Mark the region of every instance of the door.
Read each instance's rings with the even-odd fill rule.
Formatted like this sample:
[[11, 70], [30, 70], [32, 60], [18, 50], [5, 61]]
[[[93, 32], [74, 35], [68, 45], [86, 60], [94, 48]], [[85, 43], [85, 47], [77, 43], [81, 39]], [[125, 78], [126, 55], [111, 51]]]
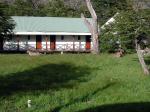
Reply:
[[50, 48], [51, 50], [55, 50], [56, 48], [56, 36], [55, 35], [51, 35], [50, 38]]
[[36, 38], [36, 49], [42, 49], [42, 36], [41, 35], [37, 35]]
[[0, 37], [0, 50], [3, 50], [3, 39], [4, 38]]
[[86, 36], [86, 50], [90, 50], [91, 48], [91, 36]]

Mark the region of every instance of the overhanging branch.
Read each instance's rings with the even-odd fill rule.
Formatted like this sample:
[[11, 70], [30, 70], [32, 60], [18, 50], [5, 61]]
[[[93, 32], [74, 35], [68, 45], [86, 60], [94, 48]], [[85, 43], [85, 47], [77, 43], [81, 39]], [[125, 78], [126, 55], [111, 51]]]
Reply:
[[97, 16], [95, 11], [92, 5], [90, 0], [86, 0], [87, 6], [93, 19], [96, 20], [97, 20]]

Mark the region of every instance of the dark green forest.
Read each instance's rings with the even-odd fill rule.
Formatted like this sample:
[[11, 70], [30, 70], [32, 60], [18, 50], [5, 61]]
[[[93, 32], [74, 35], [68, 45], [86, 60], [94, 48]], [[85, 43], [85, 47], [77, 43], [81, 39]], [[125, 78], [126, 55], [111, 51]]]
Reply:
[[[81, 0], [3, 0], [3, 4], [4, 2], [8, 7], [7, 6], [7, 11], [8, 15], [13, 16], [55, 16], [76, 17], [80, 17], [82, 12], [83, 13], [88, 17], [90, 17], [90, 15], [88, 9], [87, 9], [85, 1]], [[123, 10], [126, 9], [127, 5], [126, 0], [92, 0], [93, 5], [97, 13], [100, 23], [103, 24], [119, 10]]]

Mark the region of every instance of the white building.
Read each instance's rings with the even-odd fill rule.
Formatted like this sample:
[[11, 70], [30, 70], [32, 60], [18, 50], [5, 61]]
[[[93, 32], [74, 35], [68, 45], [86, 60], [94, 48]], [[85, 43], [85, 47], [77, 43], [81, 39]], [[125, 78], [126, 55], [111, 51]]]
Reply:
[[12, 17], [16, 25], [14, 31], [14, 35], [8, 40], [0, 40], [0, 50], [11, 51], [17, 51], [15, 50], [21, 51], [25, 51], [29, 49], [43, 51], [69, 51], [81, 51], [85, 52], [85, 51], [89, 52], [91, 49], [91, 34], [83, 19], [81, 18], [74, 18], [54, 17], [28, 17], [18, 16], [14, 16]]

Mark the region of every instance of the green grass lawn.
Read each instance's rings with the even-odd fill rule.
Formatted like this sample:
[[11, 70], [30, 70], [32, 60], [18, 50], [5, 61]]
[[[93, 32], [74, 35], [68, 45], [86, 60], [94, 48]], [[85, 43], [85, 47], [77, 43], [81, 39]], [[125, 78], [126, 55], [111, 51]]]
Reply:
[[[102, 54], [98, 56], [87, 54], [67, 54], [61, 55], [57, 54], [53, 55], [44, 55], [36, 57], [31, 57], [27, 55], [23, 54], [10, 54], [6, 55], [2, 54], [0, 56], [0, 112], [150, 112], [150, 77], [144, 75], [140, 65], [137, 58], [136, 54], [128, 55], [122, 58], [116, 58], [111, 55], [106, 54]], [[28, 99], [32, 100], [32, 107], [27, 109], [27, 101]], [[149, 65], [149, 58], [147, 58], [147, 62]]]

